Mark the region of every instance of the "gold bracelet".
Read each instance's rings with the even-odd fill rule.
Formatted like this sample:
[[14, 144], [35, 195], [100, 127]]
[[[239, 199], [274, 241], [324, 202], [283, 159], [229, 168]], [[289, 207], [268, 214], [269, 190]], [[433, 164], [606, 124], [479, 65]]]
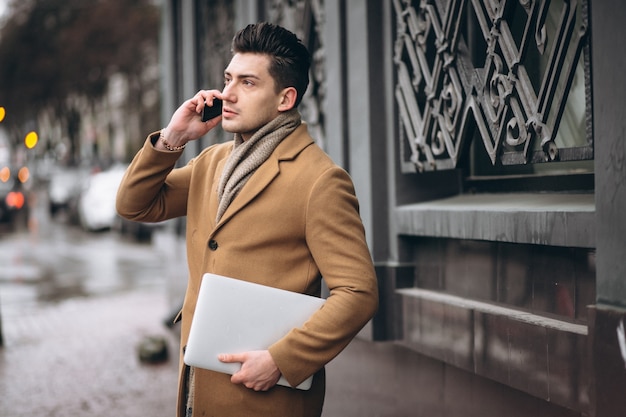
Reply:
[[184, 149], [186, 145], [186, 144], [181, 145], [183, 146], [178, 146], [174, 147], [169, 144], [166, 140], [163, 133], [163, 129], [162, 131], [161, 129], [159, 139], [160, 139], [164, 147], [169, 151], [180, 151]]

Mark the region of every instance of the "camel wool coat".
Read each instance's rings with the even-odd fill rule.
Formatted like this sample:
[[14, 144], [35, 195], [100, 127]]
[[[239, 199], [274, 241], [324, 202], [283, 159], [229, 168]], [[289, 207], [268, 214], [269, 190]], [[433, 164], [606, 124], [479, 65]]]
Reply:
[[193, 416], [313, 417], [321, 414], [325, 391], [324, 366], [345, 348], [352, 339], [373, 316], [378, 306], [377, 283], [359, 212], [353, 184], [348, 174], [334, 163], [314, 142], [303, 123], [280, 143], [268, 160], [259, 167], [227, 209], [219, 223], [215, 223], [218, 204], [217, 188], [222, 170], [233, 145], [233, 141], [208, 147], [184, 167], [174, 168], [181, 152], [164, 152], [152, 147], [159, 133], [152, 134], [130, 164], [118, 192], [117, 209], [121, 216], [135, 221], [156, 222], [187, 215], [186, 236], [189, 277], [182, 310], [181, 345], [178, 412], [182, 417], [185, 408], [184, 383], [186, 368], [181, 358], [188, 338], [202, 275], [208, 272], [320, 297], [323, 277], [330, 293], [325, 305], [304, 324], [273, 344], [268, 350], [281, 372], [293, 387], [315, 373], [312, 389], [306, 391], [277, 385], [266, 392], [256, 392], [240, 384], [231, 384], [229, 375], [196, 368]]

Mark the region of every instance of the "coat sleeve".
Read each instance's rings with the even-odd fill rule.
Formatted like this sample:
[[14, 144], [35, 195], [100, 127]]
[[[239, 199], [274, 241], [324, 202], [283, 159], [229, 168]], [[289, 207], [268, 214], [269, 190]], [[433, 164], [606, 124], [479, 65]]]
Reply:
[[185, 215], [187, 206], [187, 198], [189, 187], [189, 181], [192, 163], [182, 168], [173, 169], [181, 153], [160, 151], [154, 148], [152, 142], [156, 133], [149, 136], [143, 147], [136, 155], [126, 171], [118, 190], [116, 201], [116, 208], [119, 215], [129, 220], [147, 222], [157, 222]]
[[318, 370], [340, 353], [373, 316], [378, 308], [378, 287], [373, 264], [366, 241], [364, 229], [358, 210], [358, 204], [352, 182], [347, 173], [339, 167], [333, 167], [322, 174], [310, 192], [306, 218], [306, 242], [317, 266], [330, 291], [330, 295], [322, 308], [311, 317], [303, 327], [294, 330], [270, 347], [269, 351], [282, 373], [292, 386], [296, 386]]

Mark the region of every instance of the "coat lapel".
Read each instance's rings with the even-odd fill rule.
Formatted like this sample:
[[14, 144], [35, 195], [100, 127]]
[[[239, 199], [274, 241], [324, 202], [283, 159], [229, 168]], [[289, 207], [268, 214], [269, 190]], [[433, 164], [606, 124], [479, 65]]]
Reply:
[[[233, 200], [216, 226], [216, 230], [231, 219], [235, 214], [247, 205], [261, 193], [280, 173], [280, 161], [295, 159], [298, 153], [308, 146], [313, 143], [308, 135], [306, 124], [302, 123], [293, 133], [288, 136], [281, 142], [267, 161], [260, 166], [244, 186], [241, 191]], [[226, 158], [221, 163], [214, 179], [214, 188], [218, 186], [221, 173], [225, 164]], [[211, 212], [215, 217], [218, 203], [217, 198], [211, 208]]]
[[[278, 161], [275, 158], [271, 157], [267, 161], [260, 166], [244, 186], [239, 194], [235, 197], [226, 210], [216, 227], [217, 228], [227, 222], [240, 210], [244, 207], [268, 186], [279, 173]], [[217, 213], [217, 208], [216, 206], [214, 213]]]

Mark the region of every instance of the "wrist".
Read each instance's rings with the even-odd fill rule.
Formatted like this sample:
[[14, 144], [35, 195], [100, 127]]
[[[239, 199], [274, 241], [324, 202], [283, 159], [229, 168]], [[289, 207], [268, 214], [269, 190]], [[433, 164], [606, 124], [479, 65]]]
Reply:
[[167, 136], [167, 131], [164, 127], [160, 132], [157, 144], [164, 149], [172, 152], [181, 151], [185, 148], [186, 144], [187, 143], [183, 143], [182, 145], [176, 145], [172, 143], [169, 142]]

